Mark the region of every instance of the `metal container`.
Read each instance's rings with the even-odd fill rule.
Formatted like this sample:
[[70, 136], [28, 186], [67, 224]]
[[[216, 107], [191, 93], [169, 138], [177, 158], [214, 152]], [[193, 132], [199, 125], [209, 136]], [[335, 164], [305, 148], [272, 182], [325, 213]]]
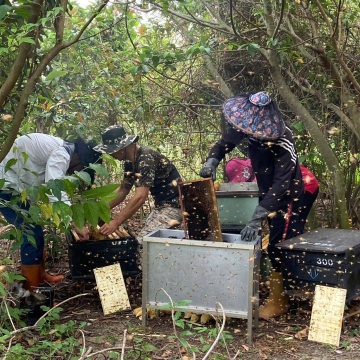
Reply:
[[260, 237], [254, 242], [243, 242], [239, 234], [222, 234], [223, 242], [215, 242], [191, 240], [185, 240], [183, 230], [166, 230], [161, 229], [144, 236], [143, 249], [143, 295], [142, 299], [143, 311], [143, 324], [146, 325], [146, 308], [157, 308], [171, 301], [161, 289], [165, 290], [169, 295], [174, 303], [184, 300], [191, 300], [191, 304], [180, 308], [184, 311], [190, 312], [222, 315], [221, 310], [217, 310], [216, 302], [222, 303], [226, 316], [238, 318], [246, 318], [248, 322], [248, 339], [250, 343], [252, 339], [253, 309], [255, 314], [255, 322], [257, 326], [258, 314], [258, 297], [260, 246]]
[[258, 195], [258, 187], [257, 183], [249, 182], [243, 183], [221, 183], [219, 191], [214, 192], [216, 196], [221, 227], [223, 232], [238, 232], [250, 221], [254, 211], [259, 202]]
[[360, 294], [360, 232], [357, 230], [329, 229], [320, 228], [298, 236], [276, 245], [282, 252], [281, 258], [284, 264], [284, 287], [288, 292], [299, 289], [305, 289], [312, 292], [317, 284], [347, 289], [347, 300], [349, 301]]

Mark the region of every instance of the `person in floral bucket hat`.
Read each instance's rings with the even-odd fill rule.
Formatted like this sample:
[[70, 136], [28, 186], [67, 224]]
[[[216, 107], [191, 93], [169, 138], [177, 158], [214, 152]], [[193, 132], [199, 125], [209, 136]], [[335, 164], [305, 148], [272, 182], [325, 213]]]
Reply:
[[141, 146], [137, 144], [138, 136], [134, 135], [128, 135], [122, 125], [115, 125], [107, 128], [102, 134], [102, 143], [95, 148], [96, 151], [109, 154], [115, 159], [124, 162], [124, 177], [121, 185], [116, 191], [119, 195], [109, 203], [111, 209], [123, 202], [129, 193], [133, 186], [135, 186], [135, 192], [133, 197], [129, 200], [124, 208], [111, 220], [109, 224], [103, 224], [100, 229], [101, 233], [108, 235], [113, 233], [118, 227], [138, 211], [145, 202], [150, 192], [155, 202], [155, 208], [148, 217], [144, 226], [136, 237], [141, 247], [143, 236], [159, 228], [170, 228], [181, 223], [182, 216], [180, 206], [177, 182], [181, 181], [180, 175], [174, 164], [162, 154], [148, 147]]
[[[272, 266], [269, 300], [265, 306], [260, 309], [260, 317], [267, 318], [278, 316], [287, 312], [288, 299], [283, 293], [282, 265], [280, 261], [280, 252], [275, 245], [279, 242], [297, 235], [288, 231], [292, 224], [298, 220], [298, 205], [303, 195], [303, 189], [302, 176], [291, 130], [285, 125], [278, 107], [272, 99], [265, 91], [254, 93], [242, 94], [226, 100], [223, 105], [221, 118], [224, 124], [222, 137], [211, 149], [204, 165], [200, 172], [201, 177], [216, 179], [216, 168], [221, 160], [247, 137], [249, 155], [259, 188], [259, 204], [255, 209], [252, 218], [241, 232], [241, 239], [247, 241], [254, 241], [257, 237], [261, 228], [263, 220], [267, 219], [270, 227], [270, 235], [268, 251]], [[287, 220], [284, 225], [284, 216]]]

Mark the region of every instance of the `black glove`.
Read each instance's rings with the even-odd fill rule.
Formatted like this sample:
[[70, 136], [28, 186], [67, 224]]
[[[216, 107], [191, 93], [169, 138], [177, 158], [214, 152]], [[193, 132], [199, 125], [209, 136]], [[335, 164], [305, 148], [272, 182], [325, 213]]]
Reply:
[[262, 224], [262, 220], [267, 217], [270, 213], [269, 211], [264, 208], [260, 206], [257, 206], [254, 212], [251, 220], [247, 223], [245, 227], [241, 232], [241, 240], [246, 241], [254, 241], [258, 235], [259, 231], [261, 228]]
[[213, 158], [209, 158], [206, 162], [203, 167], [200, 171], [200, 176], [203, 178], [207, 178], [212, 177], [213, 181], [217, 180], [216, 179], [216, 167], [218, 166], [219, 162], [217, 159]]

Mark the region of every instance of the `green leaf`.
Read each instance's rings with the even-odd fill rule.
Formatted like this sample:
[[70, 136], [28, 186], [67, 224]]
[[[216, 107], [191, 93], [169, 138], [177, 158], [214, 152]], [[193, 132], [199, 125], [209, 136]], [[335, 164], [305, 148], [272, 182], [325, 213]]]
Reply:
[[91, 185], [91, 178], [90, 176], [87, 172], [83, 171], [77, 172], [79, 171], [75, 171], [75, 175], [87, 184], [90, 185]]
[[83, 191], [81, 195], [86, 198], [89, 199], [103, 198], [104, 197], [109, 195], [115, 191], [119, 186], [118, 184], [111, 184], [109, 185], [101, 186], [96, 188]]
[[29, 17], [30, 13], [30, 9], [26, 7], [22, 6], [20, 7], [16, 7], [14, 10], [15, 14], [16, 14], [22, 17], [27, 19]]
[[95, 227], [97, 226], [98, 222], [98, 217], [99, 219], [98, 212], [98, 206], [97, 202], [94, 201], [84, 202], [84, 214], [86, 219]]
[[0, 295], [5, 297], [6, 295], [6, 291], [3, 284], [0, 282]]
[[175, 320], [175, 325], [183, 329], [184, 329], [185, 325], [185, 324], [184, 320], [177, 320], [176, 322]]
[[14, 165], [17, 163], [17, 159], [11, 159], [8, 161], [7, 162], [5, 166], [5, 173]]
[[181, 337], [186, 336], [192, 336], [193, 334], [191, 331], [187, 330], [183, 331], [180, 333], [180, 335]]
[[104, 221], [104, 222], [109, 223], [111, 219], [111, 216], [110, 207], [108, 203], [103, 201], [99, 201], [98, 204], [99, 217]]
[[67, 72], [65, 71], [53, 71], [49, 74], [48, 74], [45, 80], [46, 81], [51, 81], [52, 79], [61, 77], [67, 74]]
[[174, 306], [176, 307], [180, 307], [190, 305], [188, 304], [192, 303], [192, 300], [182, 300], [180, 301], [175, 303]]
[[5, 183], [5, 179], [0, 179], [0, 189], [2, 189]]
[[305, 128], [302, 122], [300, 121], [292, 125], [294, 129], [295, 129], [300, 132], [304, 130], [305, 130]]
[[34, 222], [38, 222], [39, 218], [40, 218], [41, 210], [38, 206], [33, 205], [28, 209], [30, 210], [28, 210], [31, 217]]
[[52, 179], [47, 182], [46, 187], [51, 190], [55, 197], [59, 200], [63, 199], [62, 198], [62, 193], [61, 193], [64, 189], [62, 180], [56, 179]]
[[202, 352], [207, 352], [205, 351], [209, 350], [210, 346], [209, 344], [205, 344], [202, 348]]
[[72, 210], [70, 206], [61, 201], [58, 201], [53, 203], [53, 213], [59, 214], [63, 220], [64, 219], [72, 216]]
[[154, 56], [152, 57], [153, 67], [155, 68], [157, 67], [160, 61], [160, 57], [158, 56]]
[[19, 43], [19, 44], [24, 43], [36, 44], [35, 43], [35, 42], [32, 38], [28, 37], [22, 37], [24, 38], [20, 38]]
[[64, 179], [62, 180], [65, 192], [71, 196], [73, 196], [76, 189], [76, 187], [74, 183], [73, 183], [68, 179]]
[[40, 188], [37, 186], [30, 186], [26, 188], [26, 193], [30, 200], [35, 201], [33, 202], [37, 201], [40, 193]]
[[149, 68], [148, 65], [142, 65], [142, 68], [143, 72], [148, 73], [149, 72]]
[[138, 70], [139, 67], [137, 66], [135, 66], [131, 68], [131, 73], [134, 78], [137, 74]]
[[84, 225], [85, 221], [84, 212], [84, 208], [82, 204], [73, 204], [72, 206], [71, 204], [72, 214], [72, 218], [76, 226], [80, 229], [82, 229]]
[[31, 235], [29, 234], [27, 234], [27, 238], [29, 243], [33, 245], [35, 248], [37, 247], [35, 238]]
[[183, 338], [179, 338], [179, 340], [181, 344], [185, 349], [189, 347], [189, 346], [188, 342], [184, 339]]
[[0, 48], [0, 54], [8, 54], [9, 51], [8, 48]]
[[106, 161], [110, 163], [112, 165], [116, 167], [117, 165], [117, 163], [115, 159], [110, 155], [106, 154], [102, 154], [102, 158]]
[[108, 178], [109, 176], [109, 174], [107, 170], [104, 166], [97, 164], [89, 164], [89, 167], [94, 170], [102, 176], [105, 176], [103, 177]]
[[0, 19], [1, 21], [12, 8], [11, 6], [7, 5], [1, 5], [0, 8]]
[[255, 56], [259, 51], [260, 47], [258, 44], [254, 43], [250, 43], [249, 45], [248, 43], [247, 49], [249, 53], [251, 56]]

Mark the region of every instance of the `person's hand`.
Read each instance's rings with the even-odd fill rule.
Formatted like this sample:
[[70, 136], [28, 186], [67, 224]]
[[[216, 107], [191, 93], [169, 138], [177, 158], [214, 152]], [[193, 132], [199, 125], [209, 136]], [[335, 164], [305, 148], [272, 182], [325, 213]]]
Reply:
[[241, 232], [241, 240], [252, 242], [250, 241], [255, 241], [261, 229], [262, 224], [262, 220], [266, 218], [270, 212], [264, 208], [260, 206], [257, 206], [255, 210], [251, 220], [247, 223], [245, 227]]
[[209, 158], [206, 162], [203, 167], [200, 171], [200, 176], [203, 178], [207, 178], [212, 177], [213, 181], [217, 180], [216, 179], [216, 167], [218, 166], [219, 162], [217, 159], [213, 158]]
[[89, 231], [87, 227], [85, 227], [82, 229], [81, 230], [75, 226], [75, 232], [78, 234], [80, 241], [84, 241], [89, 240]]
[[107, 235], [111, 234], [117, 230], [120, 224], [115, 220], [111, 220], [109, 224], [105, 224], [101, 226], [100, 231], [102, 234]]

